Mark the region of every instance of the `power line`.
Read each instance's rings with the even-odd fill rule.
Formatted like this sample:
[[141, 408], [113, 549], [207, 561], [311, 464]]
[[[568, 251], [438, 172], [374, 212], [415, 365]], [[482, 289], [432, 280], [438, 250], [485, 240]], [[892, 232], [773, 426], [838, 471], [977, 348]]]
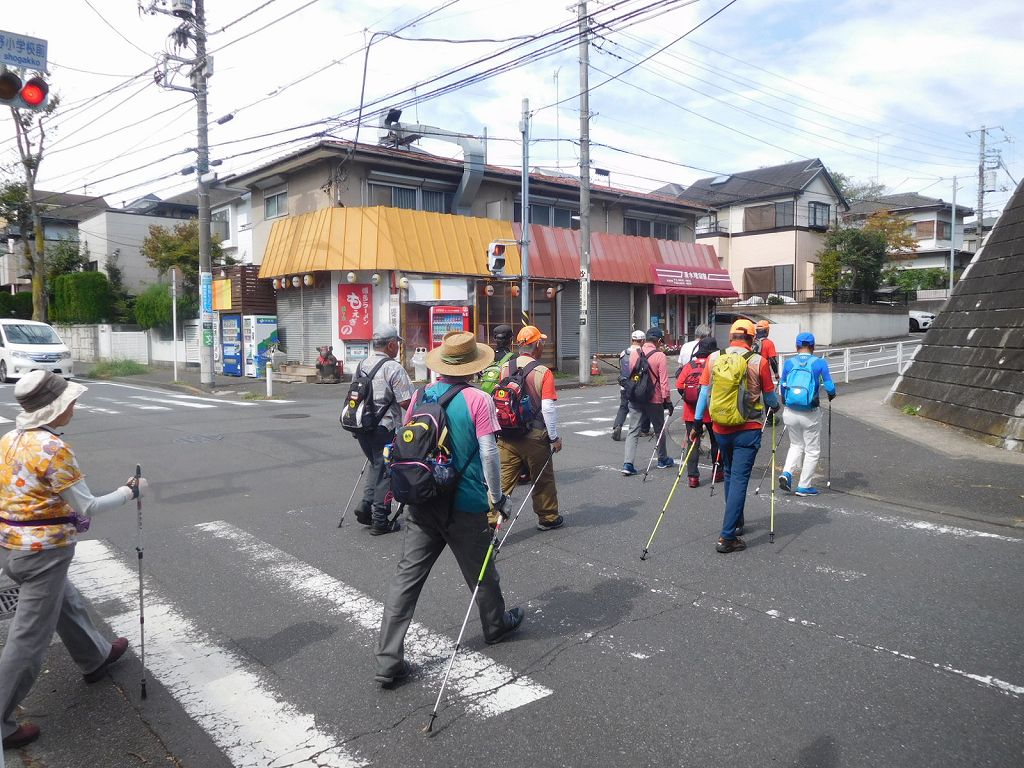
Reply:
[[278, 0], [267, 0], [263, 4], [249, 11], [242, 16], [235, 19], [217, 30], [208, 33], [208, 37], [212, 37], [225, 31], [236, 24], [249, 18], [256, 13], [277, 1]]
[[207, 52], [208, 56], [223, 50], [230, 46], [262, 31], [280, 22], [318, 2], [318, 0], [310, 0], [297, 8], [258, 28], [224, 44], [218, 48]]
[[90, 0], [83, 0], [86, 4], [104, 23], [107, 26], [126, 42], [145, 56], [152, 57], [152, 54], [145, 51], [128, 38], [104, 17], [102, 13], [94, 6]]

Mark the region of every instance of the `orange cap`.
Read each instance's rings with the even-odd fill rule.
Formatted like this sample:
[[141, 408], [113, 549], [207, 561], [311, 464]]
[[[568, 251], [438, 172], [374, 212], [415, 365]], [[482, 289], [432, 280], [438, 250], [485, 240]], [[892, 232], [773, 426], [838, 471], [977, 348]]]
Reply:
[[754, 323], [747, 319], [737, 319], [732, 325], [730, 329], [730, 335], [737, 334], [741, 334], [754, 337], [756, 333]]
[[542, 334], [538, 328], [531, 325], [522, 327], [517, 336], [517, 343], [523, 345], [532, 344], [540, 340], [547, 339], [546, 335]]
[[761, 320], [756, 323], [755, 329], [760, 330], [766, 330], [770, 329], [770, 324], [768, 320]]

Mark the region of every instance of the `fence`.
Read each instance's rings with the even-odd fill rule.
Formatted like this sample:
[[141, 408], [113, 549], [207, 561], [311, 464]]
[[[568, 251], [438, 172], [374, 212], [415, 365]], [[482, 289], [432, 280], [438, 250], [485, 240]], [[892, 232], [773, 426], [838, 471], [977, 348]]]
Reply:
[[719, 306], [738, 306], [742, 307], [761, 306], [779, 306], [808, 303], [823, 304], [841, 304], [874, 305], [893, 307], [906, 307], [914, 298], [914, 292], [884, 290], [872, 292], [849, 289], [819, 289], [797, 291], [790, 290], [744, 293], [737, 299], [719, 299]]
[[[921, 340], [912, 340], [847, 347], [816, 350], [815, 354], [825, 359], [833, 379], [841, 379], [845, 383], [849, 383], [852, 378], [863, 378], [890, 373], [902, 374], [909, 366], [921, 344]], [[780, 355], [780, 372], [784, 357], [790, 356]]]

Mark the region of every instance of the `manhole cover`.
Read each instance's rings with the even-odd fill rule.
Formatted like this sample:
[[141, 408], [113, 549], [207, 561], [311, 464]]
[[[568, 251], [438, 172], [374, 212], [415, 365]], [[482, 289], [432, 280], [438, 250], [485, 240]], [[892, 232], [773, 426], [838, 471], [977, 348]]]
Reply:
[[285, 413], [281, 414], [276, 414], [270, 417], [276, 419], [296, 419], [309, 418], [311, 414], [289, 413]]
[[18, 586], [16, 586], [0, 589], [0, 616], [14, 613], [16, 609], [17, 605], [19, 590]]
[[215, 442], [223, 440], [223, 435], [187, 435], [175, 439], [175, 443], [187, 443], [198, 444]]

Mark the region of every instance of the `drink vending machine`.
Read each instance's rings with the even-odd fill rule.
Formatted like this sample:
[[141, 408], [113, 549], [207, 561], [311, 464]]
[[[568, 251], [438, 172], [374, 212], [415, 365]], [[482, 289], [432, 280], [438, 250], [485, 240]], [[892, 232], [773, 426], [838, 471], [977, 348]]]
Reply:
[[272, 315], [242, 315], [242, 324], [243, 348], [245, 371], [245, 377], [264, 377], [266, 373], [266, 365], [270, 355], [272, 346], [276, 347], [279, 343], [277, 323], [277, 317]]
[[243, 357], [242, 350], [242, 330], [241, 315], [232, 313], [220, 313], [220, 335], [222, 374], [233, 376], [242, 376]]
[[430, 349], [439, 347], [445, 334], [451, 331], [471, 331], [470, 308], [462, 306], [432, 306], [429, 313], [430, 331]]

